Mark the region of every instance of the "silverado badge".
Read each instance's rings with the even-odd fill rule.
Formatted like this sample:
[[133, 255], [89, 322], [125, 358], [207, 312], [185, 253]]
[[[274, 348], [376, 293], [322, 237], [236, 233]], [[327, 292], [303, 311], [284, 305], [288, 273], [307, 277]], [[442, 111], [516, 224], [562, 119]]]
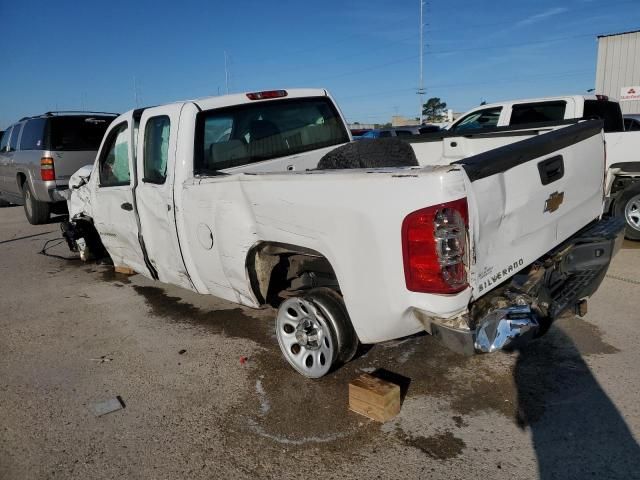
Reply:
[[553, 192], [545, 202], [544, 212], [549, 212], [551, 213], [557, 210], [564, 201], [564, 192]]

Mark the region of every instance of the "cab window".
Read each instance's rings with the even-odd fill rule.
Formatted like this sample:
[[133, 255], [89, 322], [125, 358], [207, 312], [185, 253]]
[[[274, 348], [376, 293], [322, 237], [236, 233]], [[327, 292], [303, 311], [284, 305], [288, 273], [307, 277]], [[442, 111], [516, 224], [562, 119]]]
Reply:
[[548, 102], [544, 102], [524, 104], [517, 104], [512, 106], [511, 118], [509, 124], [512, 125], [519, 125], [533, 123], [560, 121], [564, 119], [566, 108], [566, 101], [552, 101]]
[[128, 185], [130, 181], [129, 152], [128, 145], [128, 124], [125, 122], [111, 130], [102, 151], [100, 159], [100, 168], [99, 172], [100, 184], [101, 187]]
[[144, 150], [144, 176], [143, 181], [149, 183], [156, 183], [161, 184], [165, 182], [167, 173], [167, 164], [169, 148], [170, 121], [168, 116], [151, 117], [147, 122], [145, 127]]
[[497, 126], [502, 109], [502, 107], [494, 107], [491, 108], [480, 110], [473, 112], [464, 117], [451, 129], [456, 132], [493, 128]]

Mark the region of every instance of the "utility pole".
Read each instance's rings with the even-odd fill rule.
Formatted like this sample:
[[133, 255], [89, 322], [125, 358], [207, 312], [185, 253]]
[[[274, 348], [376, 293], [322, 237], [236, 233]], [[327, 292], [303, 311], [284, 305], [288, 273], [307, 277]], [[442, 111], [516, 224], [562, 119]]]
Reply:
[[424, 51], [423, 53], [424, 45], [423, 34], [424, 24], [423, 20], [424, 0], [420, 0], [420, 9], [419, 42], [420, 42], [419, 49], [419, 86], [417, 92], [419, 96], [419, 113], [420, 125], [423, 121], [423, 112], [422, 114], [423, 106], [424, 87], [423, 70], [423, 59]]
[[225, 77], [226, 93], [228, 96], [229, 92], [229, 79], [228, 62], [228, 58], [226, 50], [224, 52], [224, 57]]

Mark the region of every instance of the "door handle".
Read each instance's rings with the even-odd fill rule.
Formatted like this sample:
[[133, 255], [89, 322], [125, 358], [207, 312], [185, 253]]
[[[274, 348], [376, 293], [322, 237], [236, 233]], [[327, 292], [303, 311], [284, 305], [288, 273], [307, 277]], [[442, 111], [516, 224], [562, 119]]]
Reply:
[[537, 163], [542, 185], [547, 185], [560, 179], [564, 176], [564, 164], [562, 155], [558, 155]]
[[132, 211], [133, 209], [133, 207], [131, 203], [127, 202], [123, 203], [122, 202], [121, 207], [122, 209], [128, 211]]

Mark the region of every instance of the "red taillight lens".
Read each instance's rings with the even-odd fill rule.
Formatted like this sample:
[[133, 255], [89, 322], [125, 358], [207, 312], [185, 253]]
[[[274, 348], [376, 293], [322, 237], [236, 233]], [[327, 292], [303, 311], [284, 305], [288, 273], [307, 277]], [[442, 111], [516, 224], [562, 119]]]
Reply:
[[267, 91], [248, 93], [245, 95], [251, 100], [258, 100], [278, 98], [286, 97], [288, 94], [286, 90], [273, 90], [271, 91]]
[[468, 210], [466, 198], [430, 207], [413, 212], [404, 219], [402, 226], [402, 242], [405, 278], [407, 289], [415, 292], [449, 294], [460, 292], [468, 287], [465, 260], [466, 239], [468, 223]]
[[54, 163], [53, 158], [49, 157], [42, 157], [40, 162], [41, 166], [41, 179], [44, 181], [51, 181], [55, 180], [55, 174]]

